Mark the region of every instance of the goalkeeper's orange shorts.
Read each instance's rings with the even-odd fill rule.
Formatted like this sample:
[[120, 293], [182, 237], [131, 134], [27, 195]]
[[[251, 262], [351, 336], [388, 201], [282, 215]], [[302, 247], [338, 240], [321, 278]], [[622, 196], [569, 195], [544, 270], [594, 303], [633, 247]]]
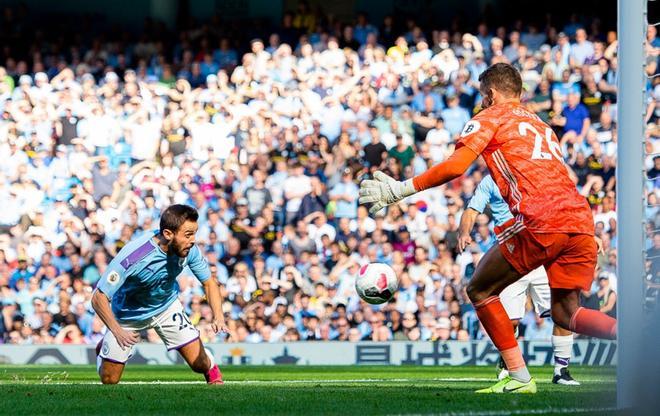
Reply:
[[[495, 229], [501, 251], [506, 260], [521, 274], [525, 275], [540, 266], [544, 266], [547, 272], [550, 287], [557, 289], [590, 289], [593, 281], [597, 258], [597, 245], [593, 236], [586, 234], [546, 233], [535, 233], [516, 225], [513, 219]], [[515, 232], [513, 227], [517, 227], [519, 231]]]

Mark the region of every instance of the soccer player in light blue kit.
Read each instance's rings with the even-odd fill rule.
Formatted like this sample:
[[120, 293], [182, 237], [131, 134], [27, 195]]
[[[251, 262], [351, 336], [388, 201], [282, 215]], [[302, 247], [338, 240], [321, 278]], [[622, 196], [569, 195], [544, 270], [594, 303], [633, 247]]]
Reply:
[[[501, 302], [517, 332], [519, 322], [525, 314], [525, 308], [528, 292], [531, 296], [534, 307], [540, 318], [550, 317], [550, 289], [547, 275], [543, 266], [541, 266], [503, 290], [500, 295]], [[459, 228], [459, 239], [458, 248], [462, 251], [472, 243], [471, 232], [479, 214], [483, 213], [487, 205], [490, 206], [495, 225], [501, 225], [513, 218], [508, 206], [502, 197], [498, 188], [491, 176], [487, 175], [482, 179], [461, 218]], [[556, 384], [571, 385], [580, 385], [571, 376], [568, 370], [573, 344], [573, 333], [554, 324], [552, 340], [554, 352], [555, 371], [552, 382]], [[504, 367], [504, 362], [500, 359], [498, 379], [502, 379], [508, 375], [508, 371]]]
[[210, 277], [209, 267], [195, 242], [198, 214], [194, 208], [186, 205], [172, 205], [163, 212], [160, 221], [160, 230], [146, 233], [128, 243], [111, 262], [99, 282], [92, 299], [92, 306], [108, 329], [104, 337], [97, 347], [97, 354], [99, 358], [99, 374], [103, 384], [115, 384], [119, 382], [126, 362], [132, 355], [132, 349], [139, 339], [138, 331], [153, 327], [169, 350], [177, 350], [194, 372], [203, 373], [208, 384], [223, 384], [222, 375], [210, 352], [202, 346], [198, 331], [191, 323], [178, 299], [178, 284], [176, 278], [187, 266], [201, 283], [213, 313], [212, 327], [214, 331], [228, 332], [221, 307], [222, 301], [217, 282]]

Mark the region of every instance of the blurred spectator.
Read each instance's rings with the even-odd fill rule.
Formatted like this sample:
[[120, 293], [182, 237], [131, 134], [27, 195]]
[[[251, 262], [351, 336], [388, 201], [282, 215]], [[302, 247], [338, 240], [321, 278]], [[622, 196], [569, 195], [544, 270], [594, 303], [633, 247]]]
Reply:
[[357, 211], [358, 205], [357, 201], [359, 188], [354, 181], [352, 172], [350, 168], [345, 168], [343, 172], [342, 171], [341, 181], [336, 184], [329, 193], [330, 200], [335, 202], [336, 206], [335, 213], [335, 218], [347, 218], [352, 219], [357, 217]]

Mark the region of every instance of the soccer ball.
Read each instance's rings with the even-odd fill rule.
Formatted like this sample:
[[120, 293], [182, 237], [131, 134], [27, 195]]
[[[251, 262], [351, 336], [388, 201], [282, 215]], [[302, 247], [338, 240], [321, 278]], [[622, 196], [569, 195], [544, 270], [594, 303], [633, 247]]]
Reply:
[[382, 263], [371, 263], [361, 267], [356, 280], [356, 290], [361, 299], [370, 304], [380, 304], [389, 301], [398, 287], [398, 281], [394, 271], [389, 265]]

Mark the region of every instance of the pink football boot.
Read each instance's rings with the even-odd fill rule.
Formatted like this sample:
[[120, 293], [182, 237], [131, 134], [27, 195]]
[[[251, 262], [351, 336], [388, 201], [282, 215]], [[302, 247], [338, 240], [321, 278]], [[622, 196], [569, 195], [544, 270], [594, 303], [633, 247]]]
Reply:
[[220, 385], [224, 384], [222, 377], [222, 374], [220, 370], [217, 365], [213, 365], [208, 371], [208, 372], [204, 374], [207, 384], [213, 384]]

